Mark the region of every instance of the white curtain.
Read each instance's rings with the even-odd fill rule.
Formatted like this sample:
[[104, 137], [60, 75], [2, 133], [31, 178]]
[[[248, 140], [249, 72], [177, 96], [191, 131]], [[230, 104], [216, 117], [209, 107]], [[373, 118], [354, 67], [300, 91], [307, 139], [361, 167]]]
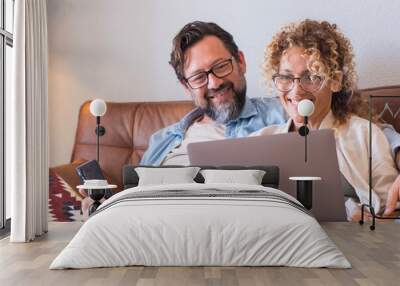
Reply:
[[6, 146], [9, 153], [10, 180], [11, 194], [11, 231], [10, 242], [28, 242], [43, 234], [48, 228], [47, 210], [48, 206], [48, 113], [47, 46], [47, 19], [46, 0], [16, 0], [14, 9], [15, 13], [14, 24], [14, 45], [13, 49], [15, 62], [13, 76], [13, 93], [10, 99], [10, 110], [7, 126], [10, 126], [10, 146]]

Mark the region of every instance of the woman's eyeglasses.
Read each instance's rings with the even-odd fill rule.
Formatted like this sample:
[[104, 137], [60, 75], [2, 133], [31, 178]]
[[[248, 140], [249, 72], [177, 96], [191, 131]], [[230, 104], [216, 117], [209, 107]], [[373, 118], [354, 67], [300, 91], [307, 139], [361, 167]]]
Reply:
[[293, 89], [295, 81], [296, 80], [298, 80], [301, 87], [304, 91], [310, 92], [314, 92], [320, 89], [323, 84], [325, 79], [323, 76], [317, 75], [304, 75], [301, 77], [296, 77], [289, 75], [287, 75], [275, 74], [272, 78], [275, 85], [278, 90], [282, 92], [287, 92]]

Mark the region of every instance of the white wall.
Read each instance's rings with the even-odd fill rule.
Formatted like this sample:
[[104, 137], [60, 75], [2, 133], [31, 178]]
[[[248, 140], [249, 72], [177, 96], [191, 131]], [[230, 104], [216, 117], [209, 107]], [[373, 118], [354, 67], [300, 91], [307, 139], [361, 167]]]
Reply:
[[188, 0], [113, 0], [48, 0], [49, 72], [50, 164], [52, 166], [69, 162], [77, 121], [79, 107], [85, 100], [98, 97], [111, 101], [147, 101], [180, 100], [185, 98], [172, 69], [168, 64], [172, 38], [184, 24], [192, 20], [214, 21], [233, 34], [240, 49], [244, 51], [248, 65], [248, 96], [261, 96], [266, 93], [261, 81], [260, 68], [264, 46], [281, 26], [289, 22], [306, 18], [325, 19], [337, 24], [352, 41], [354, 48], [359, 76], [359, 86], [363, 88], [381, 85], [400, 84], [400, 1], [346, 0], [329, 1], [313, 0], [294, 1], [286, 0], [274, 1], [204, 0], [200, 1]]

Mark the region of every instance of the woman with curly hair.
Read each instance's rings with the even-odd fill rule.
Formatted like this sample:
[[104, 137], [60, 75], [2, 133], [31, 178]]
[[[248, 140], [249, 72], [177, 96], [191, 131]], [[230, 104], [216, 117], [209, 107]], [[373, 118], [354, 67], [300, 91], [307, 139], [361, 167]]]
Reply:
[[[273, 83], [278, 91], [281, 103], [290, 117], [287, 124], [270, 126], [259, 131], [254, 135], [265, 135], [295, 131], [303, 125], [304, 117], [298, 114], [297, 105], [302, 99], [309, 99], [314, 103], [315, 109], [313, 114], [309, 117], [308, 124], [311, 129], [334, 129], [339, 167], [342, 174], [354, 191], [346, 194], [346, 212], [349, 220], [360, 220], [360, 203], [368, 203], [368, 132], [369, 122], [362, 118], [368, 111], [368, 105], [359, 94], [355, 93], [356, 75], [351, 43], [335, 26], [325, 21], [320, 22], [307, 19], [299, 23], [294, 23], [286, 26], [274, 36], [272, 41], [266, 48], [263, 68], [264, 76], [270, 87]], [[388, 199], [389, 190], [398, 175], [391, 153], [390, 147], [386, 138], [380, 128], [373, 124], [373, 164], [372, 168], [373, 180], [373, 205], [377, 213], [382, 212]], [[397, 201], [397, 197], [392, 194], [391, 199]]]

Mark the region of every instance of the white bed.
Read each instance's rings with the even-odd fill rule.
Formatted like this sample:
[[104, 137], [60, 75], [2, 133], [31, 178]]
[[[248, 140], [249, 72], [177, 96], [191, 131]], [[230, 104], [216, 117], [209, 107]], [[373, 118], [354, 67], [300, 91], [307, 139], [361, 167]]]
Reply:
[[[105, 267], [136, 265], [155, 266], [279, 266], [350, 268], [350, 263], [327, 235], [316, 220], [304, 210], [294, 198], [276, 189], [261, 186], [232, 184], [192, 184], [135, 187], [116, 194], [101, 205], [98, 210], [81, 228], [72, 240], [50, 265], [50, 269]], [[194, 192], [200, 195], [191, 196]]]

